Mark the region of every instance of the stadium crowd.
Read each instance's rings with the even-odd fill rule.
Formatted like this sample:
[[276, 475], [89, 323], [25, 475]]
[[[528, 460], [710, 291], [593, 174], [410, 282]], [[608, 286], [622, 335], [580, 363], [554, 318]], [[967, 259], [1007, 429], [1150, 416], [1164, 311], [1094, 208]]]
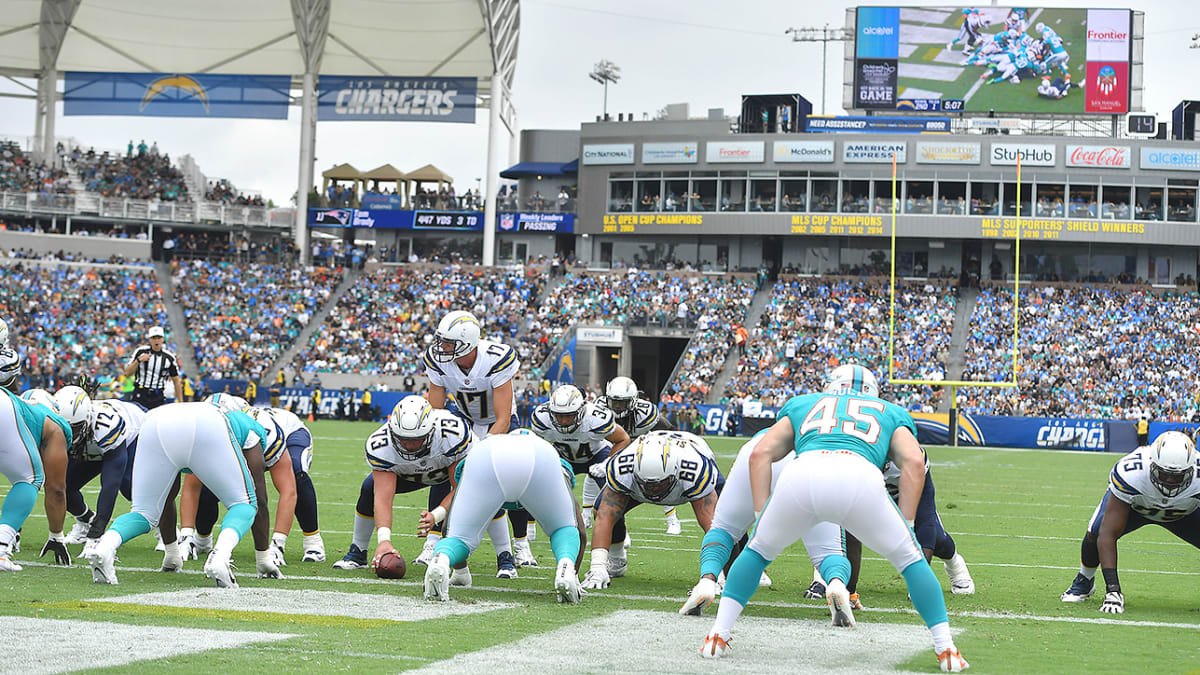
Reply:
[[173, 266], [174, 299], [181, 304], [201, 376], [216, 379], [259, 379], [280, 353], [295, 340], [316, 311], [323, 306], [342, 277], [342, 270], [319, 267], [303, 269], [289, 266], [253, 263], [246, 265], [200, 260], [194, 260]]
[[260, 195], [247, 195], [241, 192], [226, 179], [208, 180], [208, 185], [205, 197], [207, 201], [219, 202], [232, 205], [259, 206], [267, 206]]
[[18, 143], [10, 141], [0, 142], [0, 192], [49, 193], [72, 193], [67, 172], [44, 163], [35, 163], [25, 155]]
[[126, 155], [115, 154], [105, 151], [99, 154], [93, 149], [83, 152], [80, 147], [74, 148], [68, 157], [78, 171], [88, 191], [97, 192], [105, 197], [171, 201], [182, 201], [187, 199], [187, 189], [183, 176], [171, 163], [169, 155], [158, 153], [157, 143], [149, 149], [142, 141], [137, 147], [135, 155], [132, 140]]

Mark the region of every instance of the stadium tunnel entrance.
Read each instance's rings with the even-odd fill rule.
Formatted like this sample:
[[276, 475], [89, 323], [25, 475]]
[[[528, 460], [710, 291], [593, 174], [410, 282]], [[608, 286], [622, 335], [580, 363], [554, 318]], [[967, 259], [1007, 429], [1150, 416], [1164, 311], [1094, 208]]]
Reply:
[[660, 400], [664, 391], [669, 391], [669, 380], [684, 353], [690, 337], [662, 336], [630, 337], [630, 375], [643, 391], [645, 396], [654, 401]]

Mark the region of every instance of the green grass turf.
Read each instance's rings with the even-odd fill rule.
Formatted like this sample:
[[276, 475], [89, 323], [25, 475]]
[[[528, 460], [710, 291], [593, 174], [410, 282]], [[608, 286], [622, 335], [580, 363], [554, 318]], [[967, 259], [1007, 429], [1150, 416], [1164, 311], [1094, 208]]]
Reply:
[[[1052, 100], [1039, 97], [1036, 90], [1041, 78], [1028, 78], [1017, 84], [1006, 82], [980, 86], [967, 103], [966, 108], [970, 111], [983, 111], [1076, 114], [1085, 112], [1083, 90], [1073, 91], [1064, 99]], [[1086, 74], [1085, 28], [1086, 10], [1076, 9], [1043, 9], [1035, 16], [1036, 8], [1030, 8], [1030, 27], [1026, 32], [1033, 35], [1032, 25], [1042, 22], [1055, 29], [1063, 39], [1064, 46], [1071, 57], [1069, 64], [1073, 83], [1084, 85]], [[904, 93], [904, 87], [913, 87], [930, 91], [941, 91], [945, 99], [963, 99], [985, 71], [983, 66], [971, 65], [963, 68], [963, 73], [953, 82], [905, 77], [899, 81], [899, 98], [912, 98]], [[942, 43], [938, 45], [919, 45], [909, 58], [899, 60], [902, 63], [949, 65], [933, 61], [934, 56], [946, 46]], [[961, 26], [962, 14], [954, 11], [941, 25], [956, 30]], [[990, 26], [985, 32], [995, 34], [1004, 30], [1004, 24]], [[954, 54], [959, 55], [963, 45], [959, 43], [954, 46]]]
[[[1065, 605], [1058, 600], [1079, 567], [1079, 539], [1102, 492], [1116, 455], [930, 447], [940, 513], [971, 568], [978, 589], [975, 596], [945, 595], [953, 628], [964, 630], [955, 640], [977, 673], [1133, 672], [1152, 663], [1151, 672], [1183, 672], [1194, 667], [1196, 627], [1200, 622], [1200, 554], [1159, 527], [1147, 527], [1122, 540], [1120, 558], [1128, 611], [1117, 619], [1191, 625], [1190, 629], [1062, 622], [1053, 618], [1101, 619], [1096, 598], [1080, 605]], [[162, 560], [149, 536], [133, 541], [120, 550], [119, 587], [94, 585], [82, 560], [72, 570], [29, 565], [21, 572], [0, 575], [0, 614], [136, 624], [296, 633], [301, 637], [269, 645], [173, 657], [106, 669], [112, 672], [325, 672], [330, 671], [395, 672], [461, 653], [502, 644], [626, 608], [674, 613], [697, 577], [700, 532], [685, 506], [683, 536], [667, 537], [660, 508], [644, 506], [631, 513], [632, 546], [628, 576], [614, 581], [610, 590], [592, 592], [580, 606], [560, 606], [549, 593], [552, 571], [548, 566], [514, 581], [494, 580], [494, 558], [487, 538], [471, 561], [476, 585], [542, 591], [538, 594], [451, 589], [456, 603], [486, 600], [519, 603], [519, 608], [408, 624], [294, 619], [247, 608], [248, 614], [92, 605], [81, 601], [139, 593], [209, 587], [203, 576], [130, 571], [129, 567], [156, 568]], [[234, 553], [241, 585], [383, 594], [420, 598], [423, 568], [414, 567], [403, 582], [378, 583], [369, 571], [337, 572], [330, 567], [347, 549], [358, 486], [367, 471], [361, 445], [374, 426], [366, 423], [317, 422], [313, 475], [321, 505], [321, 519], [330, 562], [299, 563], [299, 531], [292, 532], [284, 582], [254, 579], [252, 547], [244, 541]], [[747, 615], [828, 620], [824, 603], [800, 599], [812, 576], [802, 546], [797, 543], [768, 568], [775, 585], [756, 594]], [[859, 589], [868, 610], [858, 613], [858, 621], [921, 625], [914, 614], [872, 612], [870, 608], [910, 609], [903, 582], [887, 563], [868, 550]], [[422, 544], [413, 534], [416, 516], [425, 499], [423, 494], [398, 497], [394, 529], [401, 553], [411, 561]], [[40, 503], [25, 528], [24, 551], [14, 556], [19, 563], [33, 561], [47, 530]], [[710, 439], [724, 469], [729, 467], [742, 440]], [[925, 673], [937, 669], [931, 651], [926, 644], [904, 667]], [[551, 559], [546, 535], [533, 542], [534, 554], [547, 566]], [[697, 648], [712, 619], [712, 609], [694, 623]], [[698, 658], [680, 663], [681, 670], [712, 670]], [[797, 664], [802, 663], [817, 645], [796, 645]], [[47, 636], [47, 649], [71, 636]], [[356, 582], [340, 583], [304, 577], [338, 577]], [[798, 604], [804, 607], [764, 606], [761, 601]], [[942, 567], [935, 559], [934, 570], [948, 590]], [[617, 647], [621, 636], [596, 635]], [[129, 505], [121, 498], [115, 512], [124, 514]], [[201, 562], [187, 562], [188, 570], [200, 570]]]

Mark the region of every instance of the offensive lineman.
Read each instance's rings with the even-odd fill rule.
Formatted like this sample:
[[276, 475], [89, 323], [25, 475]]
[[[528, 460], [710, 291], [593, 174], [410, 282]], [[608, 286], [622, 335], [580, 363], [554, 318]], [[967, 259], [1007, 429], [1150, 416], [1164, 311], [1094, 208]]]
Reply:
[[[417, 529], [428, 532], [425, 546], [433, 556], [433, 547], [440, 538], [441, 528], [436, 525], [444, 521], [454, 495], [453, 471], [477, 441], [466, 420], [445, 410], [434, 409], [424, 397], [413, 395], [404, 398], [395, 407], [384, 424], [367, 438], [365, 447], [366, 459], [372, 473], [363, 481], [356, 509], [353, 539], [348, 552], [333, 568], [345, 570], [360, 569], [368, 566], [367, 551], [372, 533], [378, 531], [377, 546], [370, 564], [374, 565], [383, 554], [395, 550], [390, 540], [394, 495], [428, 489], [428, 509], [422, 513]], [[471, 582], [469, 570], [456, 573], [455, 585], [469, 586]]]
[[1070, 587], [1061, 597], [1062, 602], [1082, 602], [1093, 594], [1096, 569], [1101, 567], [1106, 587], [1105, 599], [1100, 608], [1103, 613], [1124, 613], [1124, 600], [1117, 572], [1117, 539], [1148, 524], [1159, 525], [1195, 547], [1200, 548], [1200, 480], [1200, 455], [1190, 437], [1178, 431], [1169, 431], [1160, 435], [1151, 445], [1139, 448], [1120, 459], [1110, 473], [1108, 489], [1093, 514], [1081, 546], [1081, 568]]
[[[273, 423], [284, 443], [291, 461], [296, 493], [295, 518], [302, 531], [303, 562], [324, 562], [326, 558], [324, 543], [319, 528], [317, 496], [309, 471], [313, 460], [313, 439], [310, 431], [295, 413], [282, 408], [251, 408], [251, 415], [267, 429]], [[276, 532], [273, 536], [273, 543], [282, 555], [285, 546], [287, 534]]]
[[[923, 459], [911, 416], [901, 407], [878, 398], [879, 386], [872, 373], [859, 365], [846, 364], [830, 373], [824, 392], [792, 397], [779, 412], [777, 421], [760, 440], [748, 459], [755, 511], [760, 513], [752, 538], [729, 572], [715, 622], [702, 644], [701, 655], [710, 659], [727, 655], [732, 627], [756, 589], [761, 572], [788, 546], [809, 533], [813, 525], [829, 521], [845, 527], [866, 546], [884, 555], [904, 578], [915, 607], [932, 632], [939, 666], [944, 671], [960, 672], [969, 666], [954, 646], [940, 585], [920, 550], [911, 529], [923, 483]], [[843, 554], [826, 556], [821, 564], [822, 577], [829, 580], [827, 595], [835, 627], [855, 625], [846, 584], [851, 566]], [[900, 467], [900, 507], [893, 503], [885, 490], [881, 469], [889, 458]], [[782, 472], [773, 492], [770, 488], [772, 464], [790, 453], [797, 455]]]
[[[436, 330], [434, 341], [424, 354], [423, 363], [430, 385], [426, 396], [434, 409], [447, 408], [447, 397], [452, 399], [458, 412], [469, 421], [475, 437], [481, 439], [490, 434], [504, 434], [515, 427], [513, 380], [520, 366], [515, 350], [510, 346], [481, 338], [482, 328], [477, 318], [465, 311], [452, 311], [442, 318]], [[500, 520], [488, 526], [489, 537], [500, 553], [497, 578], [513, 578], [517, 575], [513, 552], [525, 559], [533, 560], [528, 541], [529, 522], [528, 513], [509, 512], [508, 518], [512, 525], [514, 541], [510, 541], [505, 524]]]
[[[549, 400], [535, 408], [530, 418], [530, 428], [535, 434], [553, 445], [561, 457], [570, 464], [575, 474], [588, 474], [583, 491], [583, 515], [585, 526], [590, 523], [590, 513], [603, 486], [605, 477], [605, 462], [613, 454], [620, 453], [631, 441], [629, 434], [616, 422], [614, 411], [600, 403], [588, 403], [580, 390], [572, 385], [563, 385], [552, 392]], [[518, 556], [517, 563], [524, 564], [521, 560]]]
[[[612, 578], [624, 576], [627, 566], [626, 551], [623, 542], [623, 515], [639, 504], [674, 505], [691, 504], [700, 527], [707, 532], [710, 526], [724, 479], [717, 466], [712, 452], [700, 437], [684, 432], [653, 432], [642, 437], [619, 453], [612, 456], [607, 463], [606, 483], [597, 503], [591, 546], [591, 564], [583, 583], [585, 589], [608, 588]], [[618, 547], [615, 554], [609, 554], [612, 546]]]
[[[596, 403], [612, 410], [618, 423], [625, 429], [632, 440], [652, 431], [675, 431], [674, 427], [659, 412], [658, 406], [647, 399], [639, 397], [639, 389], [635, 382], [627, 377], [616, 377], [606, 385], [604, 396], [598, 398]], [[667, 520], [667, 534], [677, 535], [682, 533], [682, 527], [676, 513], [676, 507], [668, 505], [663, 507]], [[592, 482], [587, 481], [584, 488], [585, 523], [590, 524], [591, 516], [590, 505], [594, 504], [598, 492], [589, 493], [589, 488], [593, 488]]]
[[132, 482], [132, 511], [116, 519], [86, 556], [91, 565], [95, 583], [118, 584], [114, 563], [120, 545], [159, 526], [166, 548], [162, 571], [179, 572], [183, 562], [175, 536], [175, 498], [179, 490], [181, 471], [192, 472], [222, 500], [227, 509], [217, 541], [204, 565], [204, 574], [222, 588], [237, 588], [231, 562], [232, 551], [249, 529], [253, 533], [257, 573], [260, 578], [283, 578], [270, 553], [270, 529], [262, 447], [266, 432], [258, 423], [240, 411], [225, 412], [206, 402], [164, 404], [150, 412], [145, 419], [139, 436]]
[[585, 533], [579, 508], [573, 493], [574, 473], [568, 462], [560, 457], [552, 446], [524, 428], [505, 435], [492, 435], [480, 441], [458, 467], [460, 474], [457, 481], [461, 489], [450, 510], [447, 536], [438, 543], [425, 575], [424, 592], [426, 600], [449, 600], [449, 587], [453, 582], [452, 567], [463, 564], [477, 547], [493, 513], [499, 508], [528, 509], [549, 535], [552, 550], [557, 563], [554, 582], [558, 603], [578, 603], [583, 594], [577, 575]]

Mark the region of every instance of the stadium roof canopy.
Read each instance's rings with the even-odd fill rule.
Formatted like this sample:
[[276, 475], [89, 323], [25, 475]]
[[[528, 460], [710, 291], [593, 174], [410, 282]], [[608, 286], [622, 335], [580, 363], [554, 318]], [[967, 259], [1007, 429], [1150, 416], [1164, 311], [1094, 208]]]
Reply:
[[0, 15], [0, 74], [18, 77], [37, 77], [46, 70], [136, 72], [301, 75], [305, 73], [370, 76], [479, 77], [481, 91], [489, 92], [492, 73], [499, 73], [506, 86], [511, 87], [516, 57], [519, 27], [519, 0], [156, 0], [5, 0]]

